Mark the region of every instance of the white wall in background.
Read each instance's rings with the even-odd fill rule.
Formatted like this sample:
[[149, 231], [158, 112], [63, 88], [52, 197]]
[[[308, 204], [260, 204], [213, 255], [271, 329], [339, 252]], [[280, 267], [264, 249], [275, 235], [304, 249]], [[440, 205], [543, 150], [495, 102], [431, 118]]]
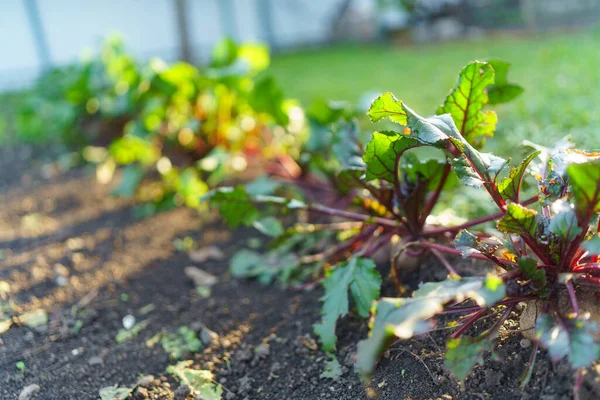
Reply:
[[36, 76], [39, 63], [39, 59], [36, 52], [31, 32], [25, 12], [22, 4], [22, 0], [3, 0], [0, 4], [0, 91], [9, 81], [30, 80]]
[[[104, 37], [111, 31], [119, 31], [124, 35], [129, 51], [142, 58], [156, 56], [169, 60], [176, 59], [179, 54], [179, 37], [176, 23], [175, 0], [36, 0], [51, 59], [52, 65], [61, 65], [76, 61], [86, 47], [97, 50]], [[36, 49], [31, 27], [25, 9], [24, 0], [0, 0], [0, 91], [22, 87], [31, 83], [41, 70], [42, 64]], [[329, 30], [328, 22], [343, 0], [270, 0], [272, 5], [273, 27], [277, 44], [283, 47], [325, 42], [328, 38]], [[193, 47], [193, 53], [201, 59], [206, 59], [212, 47], [225, 32], [219, 12], [219, 0], [187, 0], [190, 43]], [[237, 39], [244, 41], [265, 40], [263, 28], [258, 20], [257, 0], [232, 0], [234, 10], [233, 17]], [[361, 3], [375, 0], [355, 0]]]

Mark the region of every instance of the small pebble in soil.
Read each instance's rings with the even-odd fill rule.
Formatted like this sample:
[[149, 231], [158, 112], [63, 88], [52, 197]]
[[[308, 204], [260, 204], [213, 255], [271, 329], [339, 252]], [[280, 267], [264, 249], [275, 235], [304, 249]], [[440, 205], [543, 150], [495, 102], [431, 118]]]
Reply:
[[524, 338], [520, 340], [520, 346], [525, 349], [530, 347], [532, 343], [531, 340]]
[[134, 316], [132, 315], [126, 315], [122, 320], [123, 327], [127, 330], [131, 329], [135, 324], [136, 320]]
[[103, 359], [99, 356], [92, 356], [88, 361], [88, 363], [90, 366], [101, 365], [103, 364]]

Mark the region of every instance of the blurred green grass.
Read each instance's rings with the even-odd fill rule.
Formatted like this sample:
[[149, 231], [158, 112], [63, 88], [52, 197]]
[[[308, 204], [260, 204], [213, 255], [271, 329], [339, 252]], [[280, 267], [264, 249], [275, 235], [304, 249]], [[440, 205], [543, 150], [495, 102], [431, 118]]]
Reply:
[[496, 108], [500, 120], [495, 140], [490, 142], [491, 149], [502, 155], [511, 155], [523, 138], [545, 145], [568, 134], [572, 135], [579, 148], [600, 149], [600, 86], [600, 30], [595, 29], [578, 32], [547, 33], [534, 36], [488, 37], [479, 40], [408, 46], [345, 46], [285, 54], [274, 57], [271, 72], [279, 81], [287, 95], [308, 104], [315, 98], [346, 100], [356, 103], [365, 92], [391, 91], [418, 112], [427, 115], [432, 113], [455, 83], [459, 69], [470, 61], [477, 59], [499, 58], [513, 63], [509, 79], [523, 86], [526, 92], [512, 103]]

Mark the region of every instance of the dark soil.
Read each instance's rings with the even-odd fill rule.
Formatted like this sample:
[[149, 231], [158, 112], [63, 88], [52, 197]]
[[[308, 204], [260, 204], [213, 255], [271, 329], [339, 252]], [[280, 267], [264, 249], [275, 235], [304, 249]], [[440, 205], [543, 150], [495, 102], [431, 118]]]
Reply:
[[[208, 299], [198, 295], [183, 270], [192, 263], [187, 253], [175, 251], [174, 240], [190, 236], [198, 248], [215, 244], [229, 257], [257, 233], [241, 229], [232, 234], [208, 214], [202, 215], [181, 208], [140, 220], [133, 217], [133, 202], [108, 196], [111, 188], [97, 184], [88, 170], [77, 170], [62, 174], [39, 174], [39, 167], [23, 172], [23, 163], [2, 162], [0, 184], [0, 280], [9, 283], [13, 315], [41, 308], [49, 312], [49, 324], [36, 328], [14, 326], [0, 337], [0, 399], [17, 399], [25, 386], [36, 384], [41, 389], [30, 399], [99, 399], [99, 389], [111, 385], [133, 386], [141, 376], [152, 375], [133, 395], [135, 399], [185, 399], [185, 391], [174, 378], [165, 374], [166, 367], [173, 363], [160, 345], [149, 348], [145, 342], [157, 333], [173, 331], [182, 326], [215, 331], [219, 337], [198, 353], [190, 356], [196, 368], [210, 369], [224, 388], [225, 399], [366, 399], [368, 395], [351, 368], [357, 342], [367, 335], [366, 322], [350, 314], [338, 326], [339, 339], [337, 357], [343, 367], [343, 376], [337, 381], [320, 377], [328, 357], [318, 349], [311, 327], [318, 319], [320, 290], [306, 291], [263, 286], [257, 282], [231, 279], [226, 261], [207, 261], [196, 266], [219, 277]], [[463, 385], [445, 372], [442, 352], [447, 331], [443, 330], [408, 341], [396, 343], [386, 352], [373, 379], [373, 387], [383, 399], [571, 399], [573, 376], [565, 363], [552, 364], [541, 350], [530, 383], [521, 391], [519, 379], [532, 352], [516, 330], [517, 311], [501, 333], [495, 356], [487, 358], [485, 367], [478, 366]], [[119, 344], [114, 340], [126, 314], [150, 322], [146, 329], [130, 341]], [[593, 369], [585, 374], [581, 398], [599, 398], [600, 389], [598, 373]], [[446, 273], [429, 259], [425, 261], [418, 280], [442, 279]], [[459, 262], [460, 270], [481, 272], [475, 264]], [[143, 316], [141, 308], [152, 304], [154, 309]], [[25, 371], [17, 370], [18, 361], [24, 361]]]

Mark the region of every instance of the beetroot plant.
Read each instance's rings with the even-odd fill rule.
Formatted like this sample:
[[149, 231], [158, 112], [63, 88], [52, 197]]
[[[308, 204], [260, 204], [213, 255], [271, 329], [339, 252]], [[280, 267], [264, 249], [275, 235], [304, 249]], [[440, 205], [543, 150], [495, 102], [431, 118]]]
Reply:
[[[269, 250], [261, 254], [245, 249], [232, 259], [232, 273], [236, 276], [258, 277], [266, 283], [276, 277], [285, 280], [308, 270], [317, 275], [324, 271], [325, 294], [321, 311], [322, 321], [314, 327], [325, 351], [334, 351], [336, 342], [335, 330], [337, 319], [350, 311], [349, 293], [360, 316], [368, 318], [371, 305], [379, 296], [382, 279], [370, 257], [389, 244], [394, 236], [400, 237], [403, 244], [398, 250], [414, 257], [429, 251], [442, 262], [452, 276], [458, 279], [458, 274], [430, 239], [443, 237], [457, 232], [462, 228], [493, 220], [497, 215], [476, 219], [462, 226], [430, 226], [427, 221], [443, 193], [451, 191], [460, 177], [473, 186], [487, 185], [507, 163], [498, 157], [479, 152], [486, 138], [493, 136], [497, 119], [493, 111], [485, 110], [489, 104], [508, 101], [520, 94], [521, 88], [507, 82], [508, 64], [499, 61], [469, 63], [460, 73], [458, 82], [448, 95], [434, 117], [424, 119], [387, 92], [375, 99], [368, 113], [373, 123], [386, 119], [401, 126], [399, 130], [383, 130], [374, 132], [365, 148], [350, 136], [337, 136], [331, 156], [337, 159], [336, 182], [343, 182], [353, 201], [342, 208], [291, 198], [273, 196], [271, 192], [255, 192], [256, 186], [217, 189], [209, 194], [210, 202], [219, 207], [222, 217], [232, 226], [253, 225], [263, 232], [276, 237]], [[312, 223], [296, 223], [287, 229], [271, 215], [299, 211]], [[515, 191], [516, 197], [527, 162], [513, 172], [503, 192]], [[479, 178], [464, 152], [475, 155], [486, 179]], [[338, 240], [334, 245], [328, 245], [322, 236], [328, 233]], [[395, 276], [395, 261], [397, 257], [392, 257], [392, 272]], [[344, 135], [348, 132], [336, 130], [333, 135]], [[428, 243], [418, 247], [414, 243]]]
[[[599, 244], [597, 213], [600, 209], [600, 155], [573, 150], [570, 142], [565, 139], [551, 148], [535, 146], [535, 151], [514, 167], [509, 167], [509, 161], [477, 150], [466, 140], [448, 115], [423, 119], [404, 106], [412, 136], [417, 140], [445, 150], [454, 155], [452, 168], [465, 184], [485, 190], [499, 210], [494, 216], [499, 234], [492, 236], [461, 230], [455, 238], [453, 248], [422, 239], [411, 244], [414, 248], [429, 249], [490, 261], [501, 272], [483, 277], [460, 278], [453, 276], [442, 282], [422, 284], [410, 298], [381, 298], [374, 307], [369, 338], [359, 343], [357, 370], [367, 378], [373, 369], [378, 356], [394, 338], [405, 339], [424, 333], [435, 327], [439, 317], [450, 318], [454, 328], [446, 347], [446, 365], [459, 379], [464, 379], [475, 364], [482, 362], [484, 352], [492, 350], [500, 328], [519, 303], [527, 303], [521, 319], [521, 329], [536, 342], [523, 381], [528, 382], [539, 345], [546, 349], [553, 360], [567, 359], [572, 367], [579, 370], [577, 384], [581, 383], [581, 368], [588, 366], [600, 357], [600, 347], [595, 341], [596, 323], [590, 320], [590, 313], [597, 315], [594, 292], [600, 283]], [[538, 194], [531, 199], [520, 203], [521, 182], [528, 169], [537, 182]], [[476, 321], [491, 314], [498, 316], [491, 327], [473, 337], [467, 336]]]

